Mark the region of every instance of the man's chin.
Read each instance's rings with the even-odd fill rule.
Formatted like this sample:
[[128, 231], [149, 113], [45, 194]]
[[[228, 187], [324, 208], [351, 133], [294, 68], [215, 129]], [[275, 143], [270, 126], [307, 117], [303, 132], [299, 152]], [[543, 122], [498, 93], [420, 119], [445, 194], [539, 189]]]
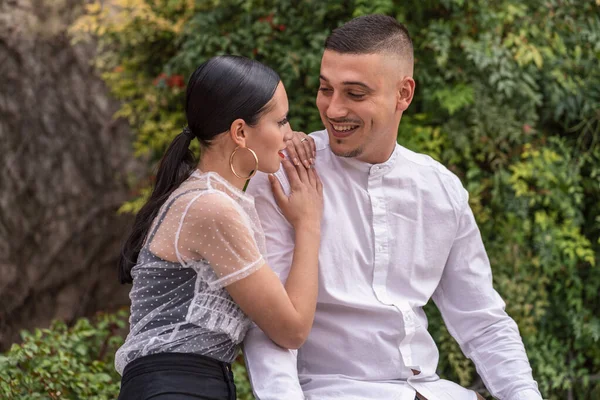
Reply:
[[[339, 157], [350, 158], [354, 158], [359, 156], [363, 153], [363, 149], [361, 147], [355, 148], [349, 148], [346, 146], [340, 146], [339, 139], [332, 138], [330, 139], [330, 146], [331, 150], [335, 155]], [[333, 140], [339, 143], [331, 143]]]

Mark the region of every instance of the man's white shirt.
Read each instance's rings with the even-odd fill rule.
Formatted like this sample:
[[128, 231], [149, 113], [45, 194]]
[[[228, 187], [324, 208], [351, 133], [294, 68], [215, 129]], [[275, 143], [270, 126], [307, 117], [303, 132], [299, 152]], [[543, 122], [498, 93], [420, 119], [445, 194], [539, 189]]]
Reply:
[[[488, 390], [498, 399], [521, 400], [541, 400], [516, 324], [504, 311], [505, 304], [493, 288], [490, 265], [468, 201], [468, 195], [457, 177], [428, 156], [415, 153], [398, 145], [386, 163], [371, 165], [354, 159], [335, 156], [330, 150], [327, 131], [311, 134], [317, 145], [316, 168], [324, 186], [324, 205], [319, 262], [319, 289], [317, 309], [312, 330], [305, 344], [297, 351], [282, 349], [269, 340], [259, 328], [252, 327], [244, 342], [244, 354], [255, 394], [258, 400], [293, 399], [324, 400], [342, 399], [413, 400], [417, 391], [430, 400], [475, 400], [475, 393], [436, 375], [439, 352], [427, 328], [427, 320], [422, 308], [432, 298], [441, 312], [447, 327], [467, 357], [472, 359]], [[266, 238], [268, 263], [284, 282], [289, 272], [294, 248], [294, 232], [276, 205], [266, 174], [257, 174], [246, 191], [253, 196]], [[281, 169], [276, 176], [289, 193], [289, 182]]]

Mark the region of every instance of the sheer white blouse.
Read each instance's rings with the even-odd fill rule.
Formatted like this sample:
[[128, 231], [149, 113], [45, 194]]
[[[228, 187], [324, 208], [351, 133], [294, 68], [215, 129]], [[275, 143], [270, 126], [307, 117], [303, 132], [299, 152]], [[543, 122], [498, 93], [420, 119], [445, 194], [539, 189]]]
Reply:
[[164, 352], [180, 352], [201, 354], [226, 362], [232, 362], [251, 322], [229, 295], [224, 287], [249, 275], [264, 265], [265, 242], [252, 197], [234, 187], [216, 173], [195, 171], [169, 198], [161, 208], [151, 228], [132, 271], [133, 285], [130, 294], [131, 304], [130, 331], [123, 345], [116, 353], [115, 368], [121, 375], [126, 365], [133, 360], [146, 355]]

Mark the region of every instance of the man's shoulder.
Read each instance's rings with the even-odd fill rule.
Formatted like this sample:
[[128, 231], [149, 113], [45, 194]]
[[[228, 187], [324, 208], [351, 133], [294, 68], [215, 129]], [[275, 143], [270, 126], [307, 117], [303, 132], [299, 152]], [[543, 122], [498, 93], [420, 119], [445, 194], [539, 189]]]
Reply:
[[464, 188], [459, 177], [444, 165], [427, 154], [419, 153], [398, 145], [398, 152], [401, 159], [399, 164], [405, 168], [402, 168], [410, 173], [415, 179], [419, 179], [419, 184], [429, 188], [436, 186], [448, 193], [451, 197], [455, 205], [463, 204], [468, 196], [468, 194]]
[[317, 131], [310, 133], [310, 137], [314, 139], [317, 153], [323, 152], [323, 151], [328, 149], [329, 147], [329, 139], [328, 134], [326, 129], [318, 131]]
[[438, 173], [450, 175], [455, 175], [441, 163], [430, 156], [426, 154], [416, 152], [400, 145], [398, 145], [398, 151], [401, 158], [404, 162], [411, 164], [416, 168], [421, 169], [425, 171], [431, 171], [435, 173]]
[[[270, 183], [266, 174], [259, 171], [249, 184], [247, 192], [256, 198], [264, 195], [272, 196], [271, 190], [265, 190], [265, 188], [270, 188]], [[322, 161], [323, 157], [327, 157], [330, 155], [328, 151], [329, 147], [329, 142], [328, 135], [326, 130], [311, 132], [310, 136], [314, 139], [317, 153], [317, 160]], [[289, 194], [290, 192], [290, 186], [288, 178], [282, 166], [278, 171], [273, 174], [279, 181], [283, 189], [284, 193]]]

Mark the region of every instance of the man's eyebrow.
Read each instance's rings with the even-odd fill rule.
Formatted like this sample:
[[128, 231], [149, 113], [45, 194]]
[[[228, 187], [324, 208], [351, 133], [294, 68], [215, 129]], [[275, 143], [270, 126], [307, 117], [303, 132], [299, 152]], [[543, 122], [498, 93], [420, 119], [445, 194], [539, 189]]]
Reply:
[[[369, 91], [373, 91], [374, 90], [364, 83], [357, 81], [345, 81], [341, 83], [345, 85], [353, 85], [362, 87], [367, 90]], [[323, 75], [319, 75], [320, 79], [326, 82], [329, 82], [329, 80], [325, 77]]]

